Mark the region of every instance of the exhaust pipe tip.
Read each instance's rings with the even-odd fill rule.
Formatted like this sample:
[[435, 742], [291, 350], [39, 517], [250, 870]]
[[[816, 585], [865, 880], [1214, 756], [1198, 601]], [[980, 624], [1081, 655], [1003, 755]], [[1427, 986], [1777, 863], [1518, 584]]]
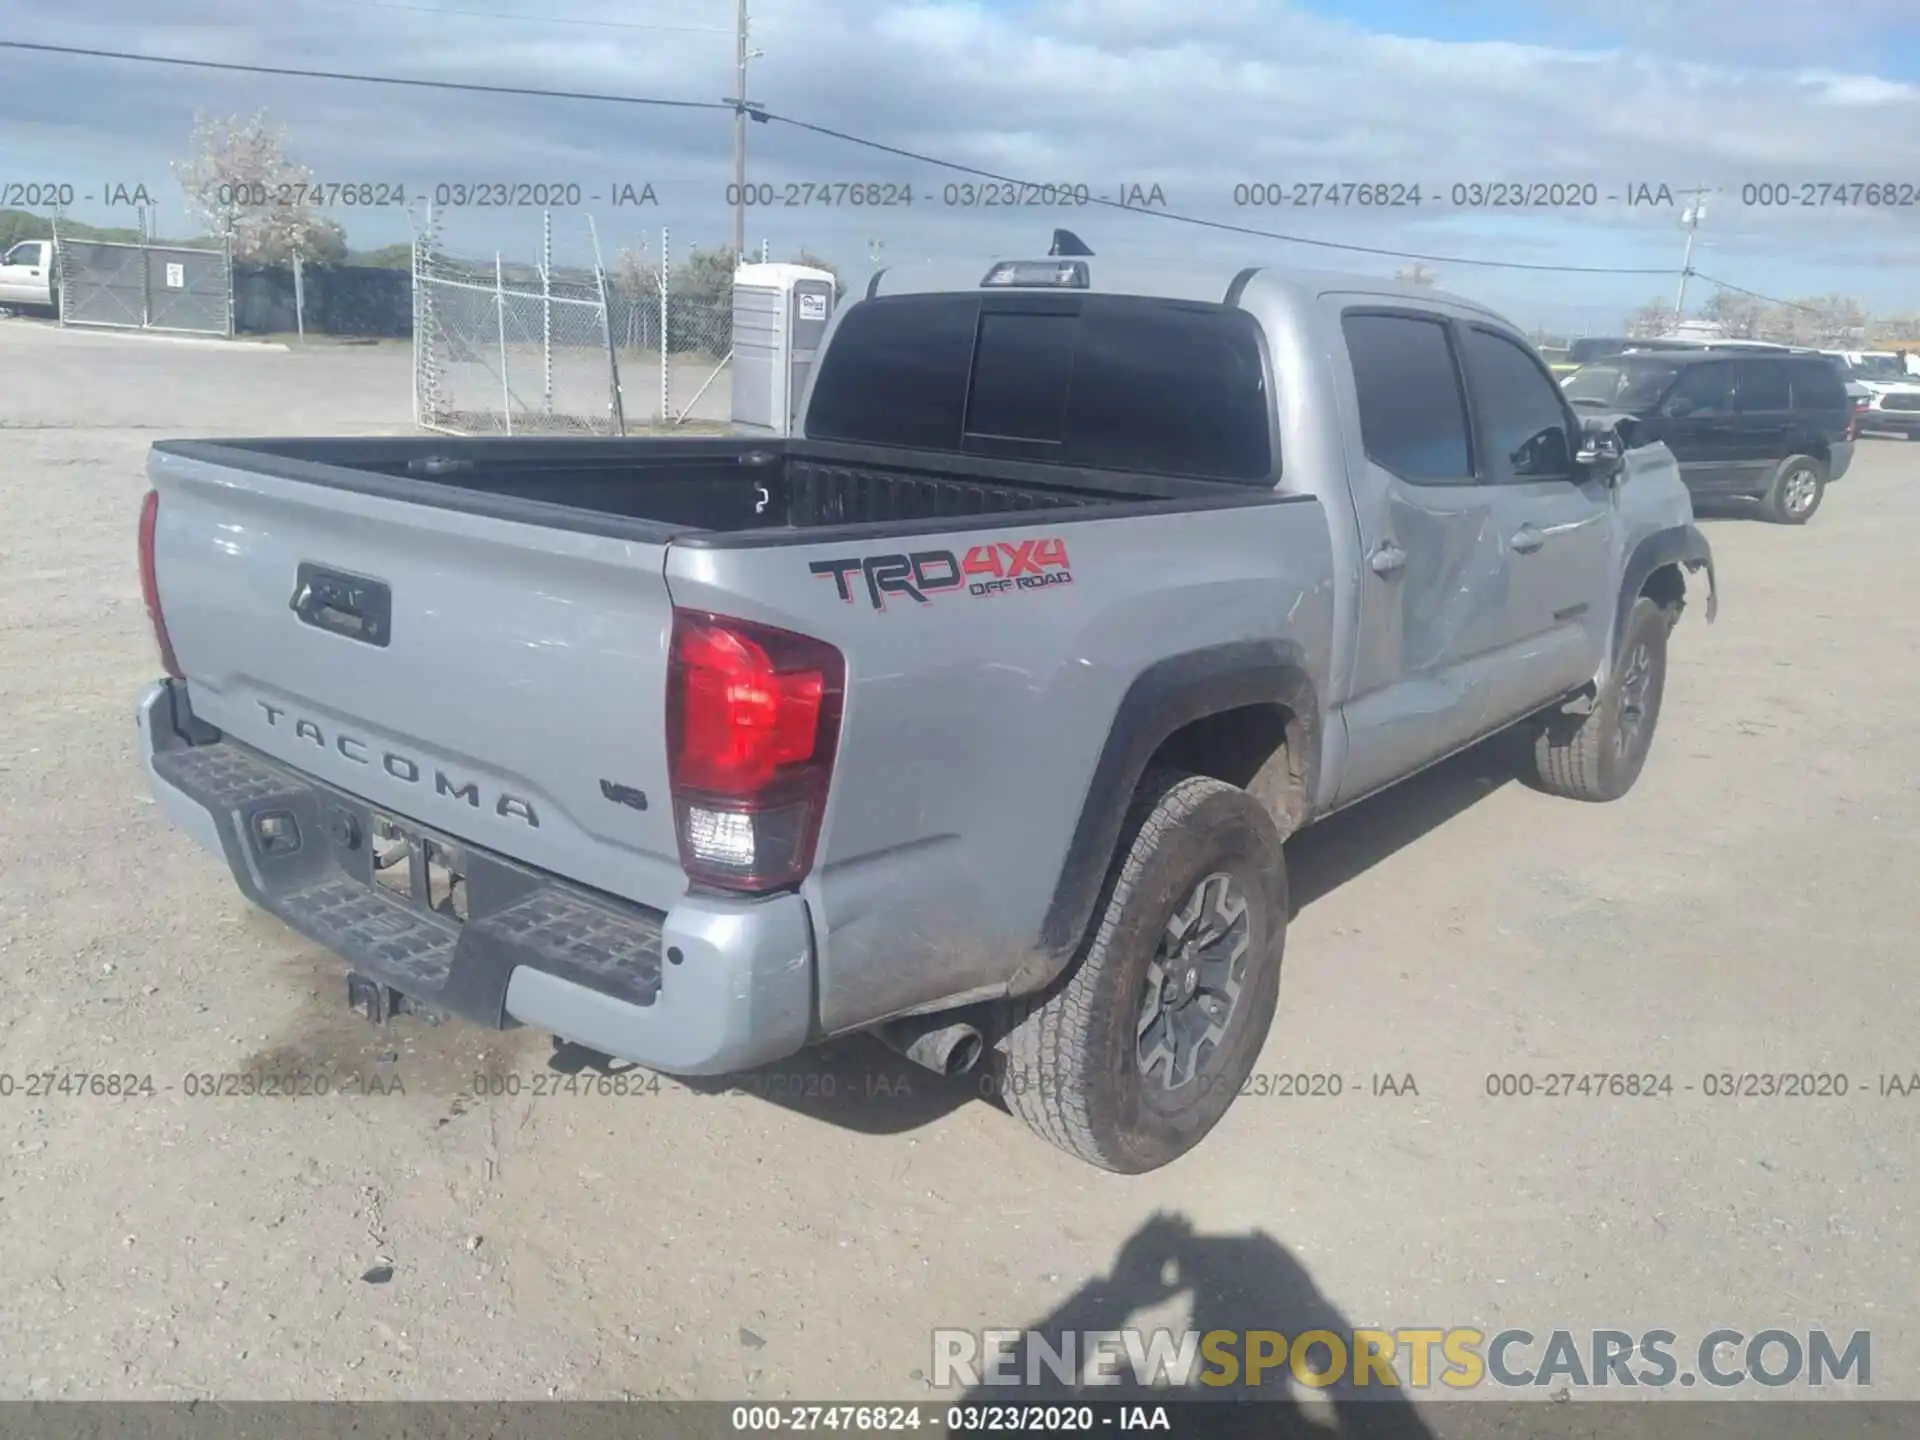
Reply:
[[879, 1038], [898, 1053], [926, 1069], [948, 1078], [963, 1076], [975, 1069], [985, 1052], [985, 1038], [976, 1026], [961, 1021], [928, 1027], [924, 1021], [908, 1020], [881, 1027]]
[[984, 1052], [984, 1041], [979, 1031], [971, 1026], [955, 1027], [961, 1031], [947, 1050], [944, 1065], [944, 1073], [951, 1077], [962, 1076], [972, 1071], [979, 1062]]

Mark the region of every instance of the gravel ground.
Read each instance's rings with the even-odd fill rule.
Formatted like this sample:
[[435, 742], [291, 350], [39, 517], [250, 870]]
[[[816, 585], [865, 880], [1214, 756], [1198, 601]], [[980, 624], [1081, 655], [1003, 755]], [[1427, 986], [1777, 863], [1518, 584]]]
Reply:
[[[1879, 1095], [1881, 1075], [1920, 1072], [1913, 716], [1920, 711], [1920, 583], [1908, 540], [1920, 530], [1920, 444], [1873, 439], [1808, 529], [1711, 518], [1725, 596], [1719, 625], [1682, 621], [1658, 744], [1640, 787], [1621, 804], [1588, 808], [1529, 792], [1478, 751], [1298, 838], [1289, 848], [1298, 903], [1278, 1021], [1260, 1071], [1342, 1076], [1338, 1099], [1249, 1095], [1199, 1152], [1141, 1179], [1098, 1174], [1041, 1145], [970, 1087], [921, 1077], [867, 1044], [848, 1044], [728, 1090], [531, 1095], [534, 1082], [594, 1063], [539, 1036], [401, 1024], [383, 1034], [347, 1013], [337, 963], [243, 902], [223, 869], [160, 821], [133, 757], [132, 701], [158, 670], [139, 598], [133, 538], [146, 446], [158, 436], [404, 430], [406, 389], [350, 348], [306, 355], [81, 337], [10, 322], [0, 330], [0, 979], [0, 1178], [0, 1398], [927, 1398], [933, 1327], [1022, 1326], [1065, 1314], [1099, 1327], [1160, 1296], [1105, 1282], [1127, 1242], [1169, 1212], [1193, 1229], [1175, 1248], [1196, 1286], [1137, 1319], [1293, 1330], [1310, 1318], [1362, 1325], [1673, 1329], [1687, 1343], [1715, 1327], [1872, 1330], [1876, 1396], [1920, 1399], [1920, 1227], [1913, 1212], [1920, 1099]], [[1489, 1099], [1489, 1072], [1667, 1072], [1674, 1093], [1655, 1098]], [[210, 1098], [188, 1094], [189, 1075], [266, 1068], [362, 1075], [387, 1094]], [[1847, 1097], [1707, 1099], [1700, 1077], [1724, 1071], [1844, 1074]], [[151, 1076], [154, 1093], [121, 1098], [23, 1092], [36, 1071]], [[475, 1097], [478, 1072], [521, 1077], [518, 1096]]]

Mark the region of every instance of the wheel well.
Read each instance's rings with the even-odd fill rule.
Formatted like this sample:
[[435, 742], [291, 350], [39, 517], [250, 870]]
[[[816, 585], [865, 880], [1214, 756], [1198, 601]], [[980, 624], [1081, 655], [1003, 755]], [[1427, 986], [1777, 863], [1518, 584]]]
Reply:
[[1639, 593], [1677, 616], [1685, 603], [1686, 585], [1680, 565], [1671, 563], [1657, 568], [1649, 574]]
[[1247, 791], [1267, 809], [1284, 839], [1306, 822], [1311, 801], [1308, 767], [1310, 750], [1306, 728], [1292, 708], [1275, 703], [1259, 703], [1202, 716], [1174, 732], [1155, 751], [1149, 767], [1164, 766], [1214, 778]]

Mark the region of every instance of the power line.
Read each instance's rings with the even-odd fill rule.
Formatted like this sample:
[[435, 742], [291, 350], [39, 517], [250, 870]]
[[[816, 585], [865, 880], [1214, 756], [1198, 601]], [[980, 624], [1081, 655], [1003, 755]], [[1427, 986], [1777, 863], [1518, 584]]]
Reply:
[[0, 41], [0, 48], [90, 58], [120, 60], [228, 72], [298, 78], [323, 79], [411, 88], [697, 110], [732, 110], [733, 106], [722, 103], [564, 91], [534, 87], [521, 87], [372, 75], [191, 59], [15, 41]]
[[[0, 49], [7, 49], [231, 72], [440, 90], [698, 110], [725, 110], [739, 115], [743, 108], [760, 123], [774, 121], [859, 147], [999, 183], [1025, 187], [1033, 183], [768, 111], [739, 97], [727, 102], [705, 102], [395, 77], [264, 66], [15, 41], [0, 41]], [[1294, 235], [1092, 197], [1090, 204], [1210, 230], [1335, 251], [1438, 264], [1541, 273], [1672, 276], [1672, 268], [1577, 266], [1494, 260], [1374, 247]]]
[[[1478, 259], [1371, 247], [1274, 232], [1162, 210], [1152, 209], [1090, 196], [1090, 204], [1214, 230], [1339, 251], [1442, 264], [1559, 273], [1672, 276], [1675, 272], [1669, 267], [1646, 268], [1572, 266]], [[759, 112], [765, 118], [858, 146], [1005, 184], [1026, 187], [1032, 183], [897, 147], [772, 112]]]
[[586, 26], [645, 31], [715, 34], [729, 33], [724, 27], [671, 25], [658, 23], [586, 19], [531, 15], [519, 13], [442, 7], [429, 5], [400, 3], [396, 0], [333, 0], [333, 3], [357, 6], [363, 8], [413, 12], [436, 15], [494, 19], [529, 23]]
[[1776, 298], [1723, 281], [1705, 273], [1696, 270], [1691, 273], [1701, 279], [1722, 289], [1772, 304], [1809, 313], [1818, 313], [1817, 308], [1795, 302]]

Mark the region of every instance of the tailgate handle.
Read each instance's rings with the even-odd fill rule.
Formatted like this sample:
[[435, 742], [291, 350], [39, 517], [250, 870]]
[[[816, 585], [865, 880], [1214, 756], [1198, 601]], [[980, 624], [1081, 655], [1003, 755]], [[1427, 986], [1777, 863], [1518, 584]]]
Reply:
[[386, 582], [332, 570], [304, 561], [297, 570], [296, 586], [289, 606], [303, 623], [357, 641], [384, 648], [390, 642], [391, 592]]

